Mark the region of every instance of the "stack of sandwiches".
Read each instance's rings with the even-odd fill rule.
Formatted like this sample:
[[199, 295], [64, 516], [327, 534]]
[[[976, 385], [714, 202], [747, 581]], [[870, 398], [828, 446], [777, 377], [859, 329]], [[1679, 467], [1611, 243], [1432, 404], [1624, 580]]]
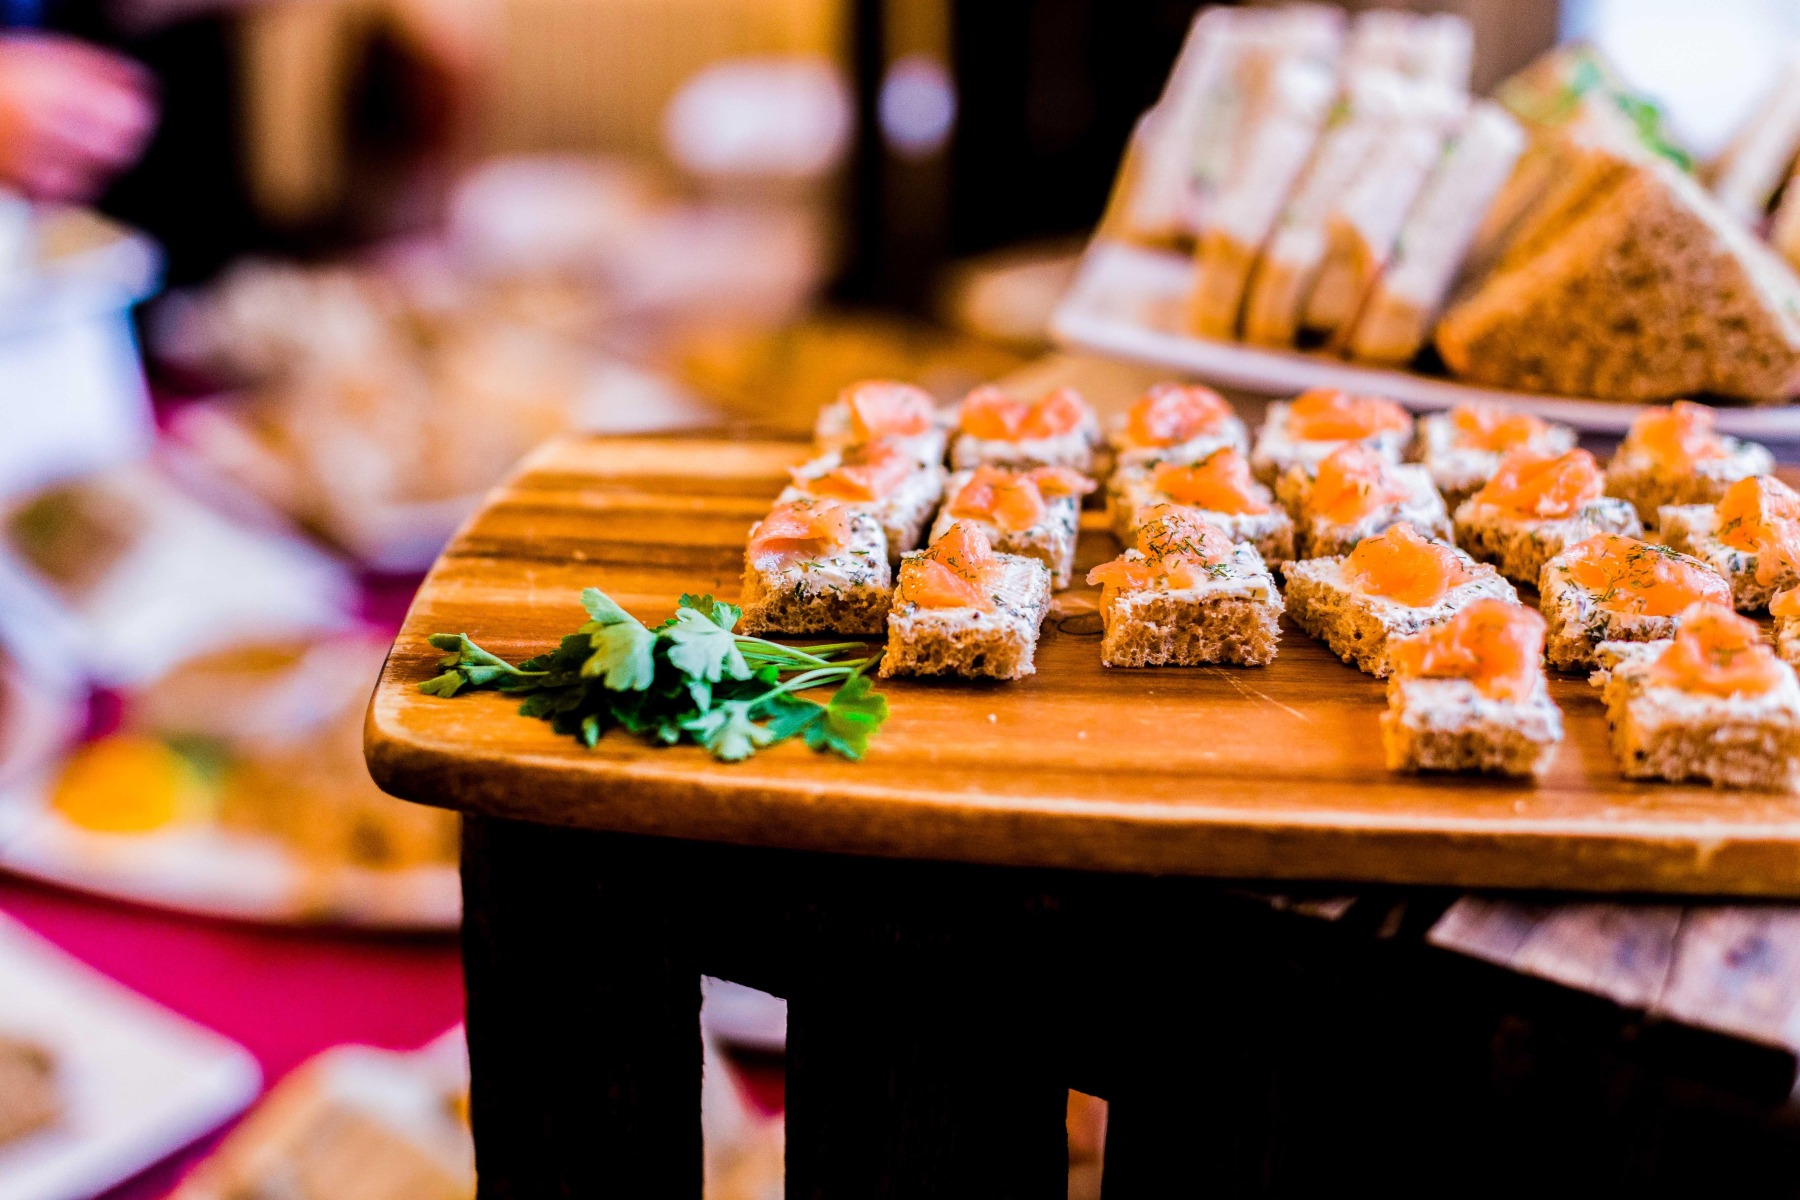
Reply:
[[1712, 191], [1730, 212], [1753, 227], [1766, 227], [1769, 240], [1790, 264], [1800, 265], [1800, 188], [1793, 185], [1794, 176], [1800, 173], [1800, 49], [1795, 50], [1770, 95], [1754, 109], [1747, 122], [1706, 172]]
[[[1494, 387], [1638, 402], [1699, 394], [1775, 404], [1800, 388], [1800, 280], [1744, 221], [1743, 210], [1769, 203], [1800, 152], [1800, 64], [1787, 103], [1770, 105], [1767, 129], [1746, 132], [1707, 191], [1663, 129], [1656, 107], [1630, 93], [1596, 55], [1580, 46], [1557, 50], [1483, 100], [1468, 94], [1472, 33], [1463, 18], [1371, 10], [1349, 21], [1337, 8], [1306, 4], [1278, 8], [1206, 9], [1197, 20], [1162, 99], [1142, 123], [1115, 213], [1127, 239], [1192, 251], [1197, 269], [1187, 317], [1191, 333], [1273, 346], [1320, 347], [1370, 364], [1410, 365], [1435, 352], [1454, 375]], [[1800, 258], [1800, 188], [1792, 189], [1794, 240]]]

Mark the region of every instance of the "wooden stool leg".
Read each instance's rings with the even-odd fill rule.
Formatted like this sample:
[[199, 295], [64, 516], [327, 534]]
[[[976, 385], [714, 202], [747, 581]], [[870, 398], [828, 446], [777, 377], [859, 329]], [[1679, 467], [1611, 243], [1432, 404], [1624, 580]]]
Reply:
[[466, 816], [463, 835], [464, 935], [468, 1035], [473, 1076], [471, 1108], [481, 1200], [616, 1196], [647, 1200], [700, 1200], [703, 1180], [700, 1101], [699, 973], [688, 947], [667, 848], [632, 839]]
[[[1019, 1037], [1005, 1019], [970, 1010], [928, 1013], [935, 999], [916, 995], [916, 1004], [885, 1004], [872, 991], [796, 996], [789, 1004], [787, 1110], [788, 1200], [918, 1200], [929, 1197], [980, 1197], [984, 1200], [1063, 1200], [1067, 1193], [1066, 1087], [1044, 1063], [1050, 1049], [1040, 1040]], [[955, 1006], [960, 997], [952, 993], [935, 998]]]

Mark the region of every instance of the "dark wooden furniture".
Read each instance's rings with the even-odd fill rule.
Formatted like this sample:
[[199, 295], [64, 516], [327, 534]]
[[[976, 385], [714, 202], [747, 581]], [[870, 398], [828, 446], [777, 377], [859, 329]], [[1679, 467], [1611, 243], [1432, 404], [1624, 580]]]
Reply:
[[[1517, 1194], [1787, 1195], [1800, 1177], [1788, 1106], [1800, 1036], [1800, 918], [1783, 905], [1462, 896], [1466, 885], [1776, 896], [1800, 894], [1800, 808], [1792, 801], [1623, 785], [1608, 771], [1592, 698], [1576, 683], [1558, 684], [1572, 729], [1555, 776], [1541, 789], [1387, 777], [1372, 745], [1380, 689], [1296, 634], [1268, 672], [1106, 673], [1097, 666], [1097, 629], [1075, 593], [1045, 644], [1037, 680], [998, 690], [891, 684], [895, 715], [870, 761], [851, 766], [786, 746], [734, 767], [616, 737], [588, 753], [490, 695], [438, 701], [412, 688], [433, 671], [428, 632], [461, 629], [500, 653], [523, 658], [581, 619], [572, 597], [591, 582], [648, 618], [689, 590], [732, 592], [744, 529], [774, 495], [792, 444], [648, 441], [562, 444], [543, 451], [464, 531], [421, 591], [370, 708], [369, 762], [385, 788], [467, 813], [464, 868], [474, 1116], [483, 1196], [699, 1196], [699, 977], [713, 973], [789, 998], [789, 1196], [1054, 1196], [1066, 1186], [1062, 1118], [1070, 1086], [1110, 1100], [1106, 1196]], [[1351, 879], [1362, 887], [1270, 882]]]

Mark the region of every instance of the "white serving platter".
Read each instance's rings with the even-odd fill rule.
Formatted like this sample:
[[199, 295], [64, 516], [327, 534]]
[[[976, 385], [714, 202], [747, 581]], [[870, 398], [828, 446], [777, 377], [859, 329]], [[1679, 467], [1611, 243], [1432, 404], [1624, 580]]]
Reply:
[[73, 959], [9, 919], [0, 918], [0, 1029], [42, 1044], [55, 1055], [65, 1110], [58, 1124], [0, 1147], [0, 1200], [83, 1200], [111, 1188], [201, 1137], [243, 1110], [260, 1090], [261, 1076], [257, 1063], [243, 1047], [155, 1005]]
[[[1493, 401], [1592, 433], [1623, 434], [1642, 405], [1492, 389], [1411, 371], [1361, 365], [1325, 353], [1280, 349], [1200, 337], [1183, 331], [1180, 318], [1192, 281], [1192, 262], [1187, 256], [1098, 237], [1088, 248], [1074, 282], [1052, 317], [1052, 335], [1064, 346], [1170, 368], [1212, 384], [1272, 396], [1289, 396], [1310, 388], [1326, 387], [1388, 396], [1414, 411], [1433, 411], [1472, 401]], [[1775, 442], [1800, 440], [1800, 404], [1759, 407], [1717, 406], [1719, 430], [1738, 436]]]
[[75, 827], [47, 805], [48, 786], [39, 781], [0, 791], [0, 870], [82, 892], [163, 909], [250, 922], [285, 925], [329, 925], [389, 931], [449, 931], [460, 923], [460, 883], [456, 867], [447, 864], [388, 870], [346, 866], [327, 870], [309, 867], [276, 840], [208, 825], [180, 826], [147, 834], [104, 834]]

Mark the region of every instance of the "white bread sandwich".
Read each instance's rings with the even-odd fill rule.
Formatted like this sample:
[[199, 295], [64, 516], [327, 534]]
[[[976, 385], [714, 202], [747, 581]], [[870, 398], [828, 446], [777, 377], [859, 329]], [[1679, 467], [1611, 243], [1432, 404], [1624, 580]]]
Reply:
[[1250, 274], [1310, 157], [1336, 93], [1333, 70], [1313, 60], [1289, 56], [1275, 65], [1255, 104], [1255, 114], [1245, 128], [1244, 150], [1203, 215], [1197, 239], [1195, 281], [1189, 304], [1189, 327], [1198, 335], [1217, 338], [1235, 338]]
[[1301, 324], [1311, 332], [1330, 336], [1350, 325], [1373, 283], [1386, 267], [1411, 208], [1440, 159], [1445, 142], [1444, 123], [1434, 116], [1405, 123], [1389, 131], [1354, 181], [1338, 198], [1325, 222], [1328, 245], [1325, 261], [1306, 305]]
[[1346, 344], [1353, 357], [1380, 363], [1402, 364], [1411, 361], [1426, 343], [1490, 205], [1505, 184], [1527, 142], [1522, 128], [1498, 106], [1484, 101], [1474, 106], [1452, 139], [1403, 223], [1384, 271], [1373, 282]]
[[1238, 157], [1245, 145], [1244, 127], [1254, 119], [1256, 82], [1284, 57], [1300, 57], [1331, 65], [1339, 58], [1345, 17], [1334, 5], [1298, 4], [1277, 8], [1204, 7], [1194, 21], [1158, 102], [1145, 116], [1133, 141], [1134, 175], [1122, 207], [1125, 234], [1134, 240], [1157, 245], [1188, 246], [1200, 228], [1221, 184], [1235, 173]]
[[1374, 68], [1390, 70], [1414, 79], [1463, 92], [1469, 90], [1474, 46], [1473, 28], [1466, 18], [1452, 13], [1420, 14], [1396, 9], [1375, 9], [1359, 13], [1352, 22], [1344, 53], [1346, 71]]
[[1794, 50], [1769, 96], [1756, 106], [1750, 117], [1707, 171], [1710, 187], [1726, 209], [1753, 227], [1762, 222], [1775, 197], [1790, 177], [1796, 158], [1800, 156], [1800, 49]]
[[1369, 68], [1347, 74], [1341, 96], [1334, 108], [1305, 171], [1255, 267], [1243, 316], [1243, 338], [1266, 345], [1292, 345], [1298, 336], [1301, 314], [1323, 268], [1328, 247], [1326, 222], [1338, 200], [1357, 177], [1382, 140], [1405, 111], [1417, 88], [1394, 70]]

